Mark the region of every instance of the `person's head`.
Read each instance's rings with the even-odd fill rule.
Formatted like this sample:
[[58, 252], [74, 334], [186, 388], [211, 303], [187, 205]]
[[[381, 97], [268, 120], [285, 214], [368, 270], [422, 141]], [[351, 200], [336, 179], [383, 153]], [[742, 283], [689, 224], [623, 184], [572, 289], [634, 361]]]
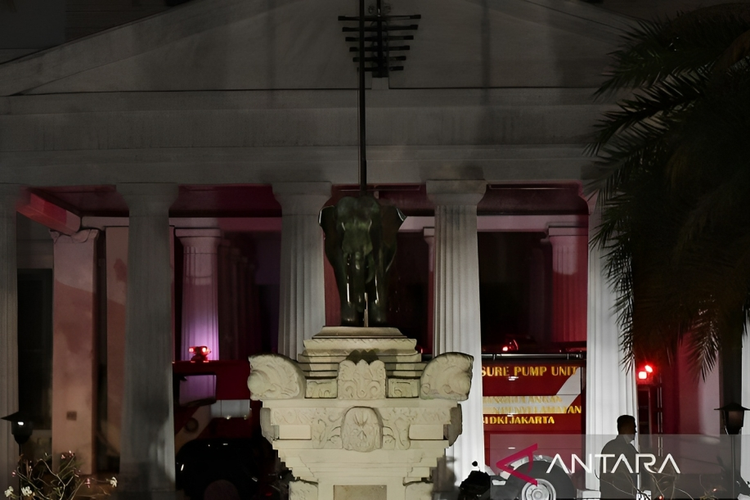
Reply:
[[630, 415], [621, 415], [617, 420], [617, 424], [618, 434], [628, 436], [634, 439], [636, 431], [636, 422], [634, 417]]

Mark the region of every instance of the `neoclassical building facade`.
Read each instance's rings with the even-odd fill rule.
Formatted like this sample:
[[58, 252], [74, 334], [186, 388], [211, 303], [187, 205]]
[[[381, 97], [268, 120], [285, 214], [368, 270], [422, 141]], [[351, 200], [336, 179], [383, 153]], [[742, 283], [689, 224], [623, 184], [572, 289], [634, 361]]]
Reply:
[[[98, 432], [119, 457], [123, 492], [169, 496], [174, 488], [174, 429], [172, 409], [172, 360], [186, 358], [189, 345], [208, 345], [218, 359], [236, 359], [268, 349], [295, 357], [306, 340], [337, 318], [332, 272], [325, 262], [318, 213], [323, 206], [357, 188], [357, 73], [338, 16], [356, 14], [356, 3], [342, 0], [296, 1], [197, 0], [171, 10], [0, 65], [0, 415], [18, 410], [19, 396], [19, 269], [52, 269], [52, 346], [50, 426], [52, 452], [76, 449], [90, 471], [96, 470]], [[617, 326], [599, 252], [587, 246], [597, 218], [582, 188], [589, 159], [582, 153], [595, 121], [611, 104], [591, 100], [625, 19], [583, 3], [548, 0], [407, 0], [391, 4], [392, 14], [421, 14], [403, 69], [384, 78], [367, 78], [369, 190], [406, 213], [400, 250], [421, 274], [410, 289], [409, 269], [401, 270], [400, 301], [407, 305], [418, 288], [425, 297], [396, 317], [431, 352], [463, 351], [479, 359], [491, 333], [479, 323], [492, 323], [491, 311], [480, 311], [480, 290], [492, 272], [514, 274], [491, 262], [502, 254], [523, 256], [519, 327], [546, 341], [586, 345], [586, 432], [592, 434], [613, 434], [617, 415], [636, 412], [635, 380], [621, 365]], [[472, 460], [484, 461], [480, 383], [463, 405], [465, 431], [453, 450], [456, 478], [466, 477]], [[18, 453], [7, 423], [0, 420], [0, 486], [5, 487]], [[697, 389], [707, 407], [714, 404], [709, 386]], [[106, 374], [106, 395], [98, 388]], [[482, 380], [477, 362], [474, 380]]]

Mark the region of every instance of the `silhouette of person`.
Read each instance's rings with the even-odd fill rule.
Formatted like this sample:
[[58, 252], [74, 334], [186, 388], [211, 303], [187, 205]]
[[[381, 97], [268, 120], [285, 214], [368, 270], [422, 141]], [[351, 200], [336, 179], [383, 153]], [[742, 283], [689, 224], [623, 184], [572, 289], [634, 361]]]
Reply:
[[600, 487], [601, 499], [631, 499], [636, 498], [638, 487], [638, 476], [636, 472], [636, 457], [637, 451], [631, 442], [635, 439], [636, 427], [636, 422], [634, 417], [630, 415], [621, 415], [617, 420], [618, 436], [604, 446], [601, 453], [602, 457], [600, 461]]

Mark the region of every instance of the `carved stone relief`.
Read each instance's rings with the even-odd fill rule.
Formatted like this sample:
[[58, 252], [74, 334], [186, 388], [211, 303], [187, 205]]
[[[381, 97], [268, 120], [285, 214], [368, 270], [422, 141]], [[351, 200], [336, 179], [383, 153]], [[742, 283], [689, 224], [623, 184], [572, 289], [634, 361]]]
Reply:
[[378, 409], [385, 425], [391, 421], [400, 418], [406, 418], [412, 424], [447, 424], [451, 420], [450, 410], [447, 408], [415, 408], [393, 407], [387, 407]]
[[344, 410], [340, 409], [329, 408], [327, 409], [319, 409], [316, 413], [311, 422], [312, 439], [313, 448], [336, 449], [342, 448], [342, 427], [341, 420]]
[[[391, 449], [402, 450], [409, 449], [411, 445], [409, 437], [409, 428], [411, 421], [407, 412], [391, 411], [388, 419], [383, 418], [383, 449]], [[390, 410], [404, 410], [402, 409], [387, 409]]]
[[311, 439], [313, 448], [339, 449], [342, 447], [341, 438], [341, 420], [345, 410], [336, 408], [292, 408], [278, 409], [272, 411], [270, 419], [271, 424], [280, 425], [310, 425], [311, 429]]
[[388, 398], [410, 398], [419, 396], [419, 379], [398, 379], [392, 378], [388, 380]]
[[467, 399], [471, 386], [473, 357], [462, 353], [451, 352], [443, 354], [436, 357], [426, 365], [420, 380], [421, 384], [420, 398], [425, 399], [444, 399], [458, 401], [463, 401]]
[[307, 398], [320, 399], [336, 399], [338, 391], [337, 379], [323, 379], [319, 380], [313, 379], [307, 379], [306, 396]]
[[[413, 345], [414, 341], [382, 335], [376, 338], [351, 338], [347, 335], [329, 335], [306, 341], [305, 372], [291, 359], [276, 355], [261, 355], [250, 358], [252, 369], [248, 384], [254, 399], [265, 400], [260, 416], [264, 436], [272, 442], [279, 455], [299, 479], [290, 484], [290, 500], [318, 500], [318, 494], [330, 494], [329, 464], [320, 469], [322, 459], [337, 468], [344, 464], [346, 472], [341, 476], [346, 485], [366, 485], [373, 479], [372, 465], [382, 466], [381, 460], [394, 461], [388, 473], [394, 481], [377, 479], [380, 484], [398, 484], [398, 496], [405, 495], [405, 500], [427, 500], [431, 498], [432, 485], [418, 479], [429, 475], [429, 463], [435, 463], [447, 441], [453, 443], [461, 430], [461, 414], [457, 402], [467, 398], [471, 385], [473, 357], [458, 353], [441, 355], [425, 365]], [[322, 490], [316, 482], [324, 478], [327, 482]], [[385, 453], [368, 453], [379, 449], [389, 450]]]
[[263, 354], [249, 357], [251, 370], [248, 382], [252, 400], [301, 399], [305, 397], [305, 388], [306, 384], [304, 374], [296, 363], [288, 357], [276, 354]]
[[361, 452], [369, 452], [382, 447], [382, 425], [379, 417], [373, 408], [359, 407], [353, 407], [346, 412], [341, 428], [341, 438], [344, 449]]
[[385, 364], [381, 360], [376, 360], [370, 363], [361, 358], [356, 364], [350, 360], [345, 360], [341, 362], [339, 366], [338, 387], [338, 399], [385, 399], [386, 375]]
[[409, 437], [409, 429], [412, 424], [425, 424], [448, 425], [451, 421], [451, 414], [449, 408], [437, 408], [433, 409], [417, 408], [387, 407], [378, 409], [380, 415], [383, 423], [383, 449], [390, 449], [403, 450], [411, 448], [411, 441]]

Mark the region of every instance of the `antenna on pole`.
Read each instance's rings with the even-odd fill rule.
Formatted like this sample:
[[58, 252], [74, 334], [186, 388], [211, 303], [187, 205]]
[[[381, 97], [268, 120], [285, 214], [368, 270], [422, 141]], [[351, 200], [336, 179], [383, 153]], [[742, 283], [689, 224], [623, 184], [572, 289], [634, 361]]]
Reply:
[[[366, 128], [365, 72], [372, 72], [372, 78], [388, 78], [389, 72], [403, 70], [403, 66], [390, 65], [392, 61], [404, 61], [407, 57], [402, 55], [391, 56], [389, 52], [406, 51], [410, 50], [410, 45], [390, 45], [391, 41], [400, 41], [413, 40], [413, 35], [393, 35], [392, 32], [411, 31], [418, 29], [418, 24], [390, 24], [392, 20], [403, 21], [421, 19], [421, 15], [386, 15], [383, 11], [390, 11], [390, 6], [383, 7], [382, 0], [377, 0], [371, 16], [365, 16], [365, 0], [359, 0], [359, 13], [357, 17], [345, 16], [338, 16], [340, 21], [357, 21], [357, 27], [343, 27], [342, 32], [356, 32], [358, 37], [346, 37], [346, 42], [357, 42], [357, 47], [350, 47], [350, 51], [358, 54], [353, 60], [358, 63], [358, 120], [359, 142], [359, 177], [360, 195], [367, 192]], [[370, 42], [369, 46], [365, 47], [365, 42]], [[369, 67], [364, 63], [371, 63]]]
[[359, 148], [359, 175], [360, 195], [365, 195], [367, 188], [367, 171], [366, 148], [366, 113], [365, 90], [365, 49], [365, 0], [359, 0], [359, 11], [358, 28], [359, 36], [358, 47], [359, 59], [358, 70], [359, 84], [358, 88]]

